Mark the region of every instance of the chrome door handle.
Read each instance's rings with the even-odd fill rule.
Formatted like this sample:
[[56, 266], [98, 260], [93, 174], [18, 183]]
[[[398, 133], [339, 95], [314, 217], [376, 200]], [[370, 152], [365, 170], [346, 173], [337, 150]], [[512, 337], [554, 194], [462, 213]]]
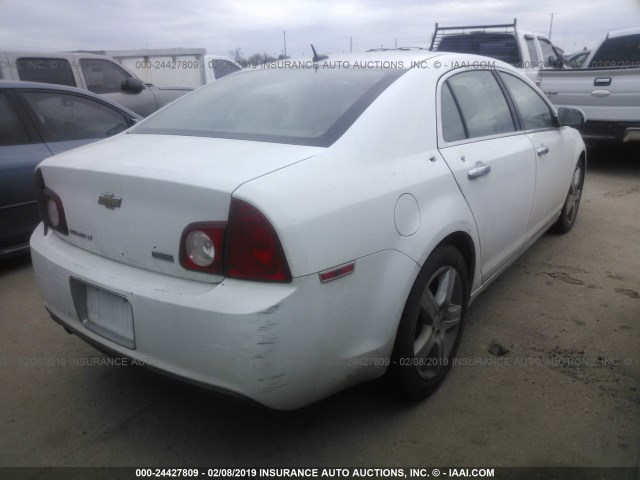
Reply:
[[549, 147], [545, 146], [543, 146], [536, 149], [536, 151], [538, 156], [541, 157], [549, 153]]
[[467, 175], [469, 179], [473, 179], [489, 174], [491, 171], [491, 166], [489, 165], [478, 162], [474, 168], [468, 170]]

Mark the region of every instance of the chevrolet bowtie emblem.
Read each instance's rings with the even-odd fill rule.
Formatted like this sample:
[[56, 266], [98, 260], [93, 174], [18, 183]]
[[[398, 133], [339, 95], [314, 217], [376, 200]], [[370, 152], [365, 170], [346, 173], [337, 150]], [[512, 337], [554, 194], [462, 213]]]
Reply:
[[119, 208], [122, 202], [122, 198], [114, 196], [112, 193], [105, 193], [98, 196], [98, 203], [105, 206], [106, 208], [111, 209]]

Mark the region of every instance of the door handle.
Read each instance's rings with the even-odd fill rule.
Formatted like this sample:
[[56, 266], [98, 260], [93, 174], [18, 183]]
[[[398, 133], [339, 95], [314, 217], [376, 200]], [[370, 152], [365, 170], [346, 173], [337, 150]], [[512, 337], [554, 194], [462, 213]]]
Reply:
[[545, 146], [543, 146], [536, 149], [536, 151], [538, 156], [541, 157], [549, 153], [549, 147]]
[[468, 170], [467, 175], [469, 179], [473, 179], [489, 174], [491, 171], [491, 166], [480, 162], [478, 162], [474, 168]]

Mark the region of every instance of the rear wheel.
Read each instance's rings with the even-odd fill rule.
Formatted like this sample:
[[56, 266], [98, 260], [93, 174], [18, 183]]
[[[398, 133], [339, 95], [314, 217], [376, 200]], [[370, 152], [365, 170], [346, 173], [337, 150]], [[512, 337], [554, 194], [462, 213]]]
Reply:
[[576, 220], [583, 189], [585, 168], [584, 163], [581, 159], [576, 165], [567, 196], [561, 212], [560, 216], [556, 222], [550, 229], [557, 233], [566, 233], [571, 230]]
[[428, 258], [418, 276], [408, 299], [400, 322], [392, 356], [391, 378], [404, 395], [414, 399], [424, 398], [437, 388], [447, 374], [460, 341], [469, 295], [468, 275], [465, 262], [458, 250], [450, 246], [446, 245], [437, 248]]

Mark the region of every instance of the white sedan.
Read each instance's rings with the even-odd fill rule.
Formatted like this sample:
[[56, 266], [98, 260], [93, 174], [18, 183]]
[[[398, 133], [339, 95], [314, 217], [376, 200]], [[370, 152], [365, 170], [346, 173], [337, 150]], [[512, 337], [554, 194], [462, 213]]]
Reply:
[[565, 233], [576, 221], [586, 166], [585, 146], [574, 127], [585, 120], [580, 111], [567, 108], [555, 110], [535, 86], [507, 64], [476, 56], [422, 51], [387, 51], [308, 62], [289, 62], [227, 76], [184, 97], [118, 136], [44, 160], [35, 173], [42, 221], [31, 238], [33, 264], [47, 310], [58, 323], [100, 349], [201, 385], [248, 398], [275, 409], [297, 409], [359, 382], [389, 374], [399, 393], [414, 398], [424, 398], [440, 384], [452, 363], [469, 303], [550, 226]]

